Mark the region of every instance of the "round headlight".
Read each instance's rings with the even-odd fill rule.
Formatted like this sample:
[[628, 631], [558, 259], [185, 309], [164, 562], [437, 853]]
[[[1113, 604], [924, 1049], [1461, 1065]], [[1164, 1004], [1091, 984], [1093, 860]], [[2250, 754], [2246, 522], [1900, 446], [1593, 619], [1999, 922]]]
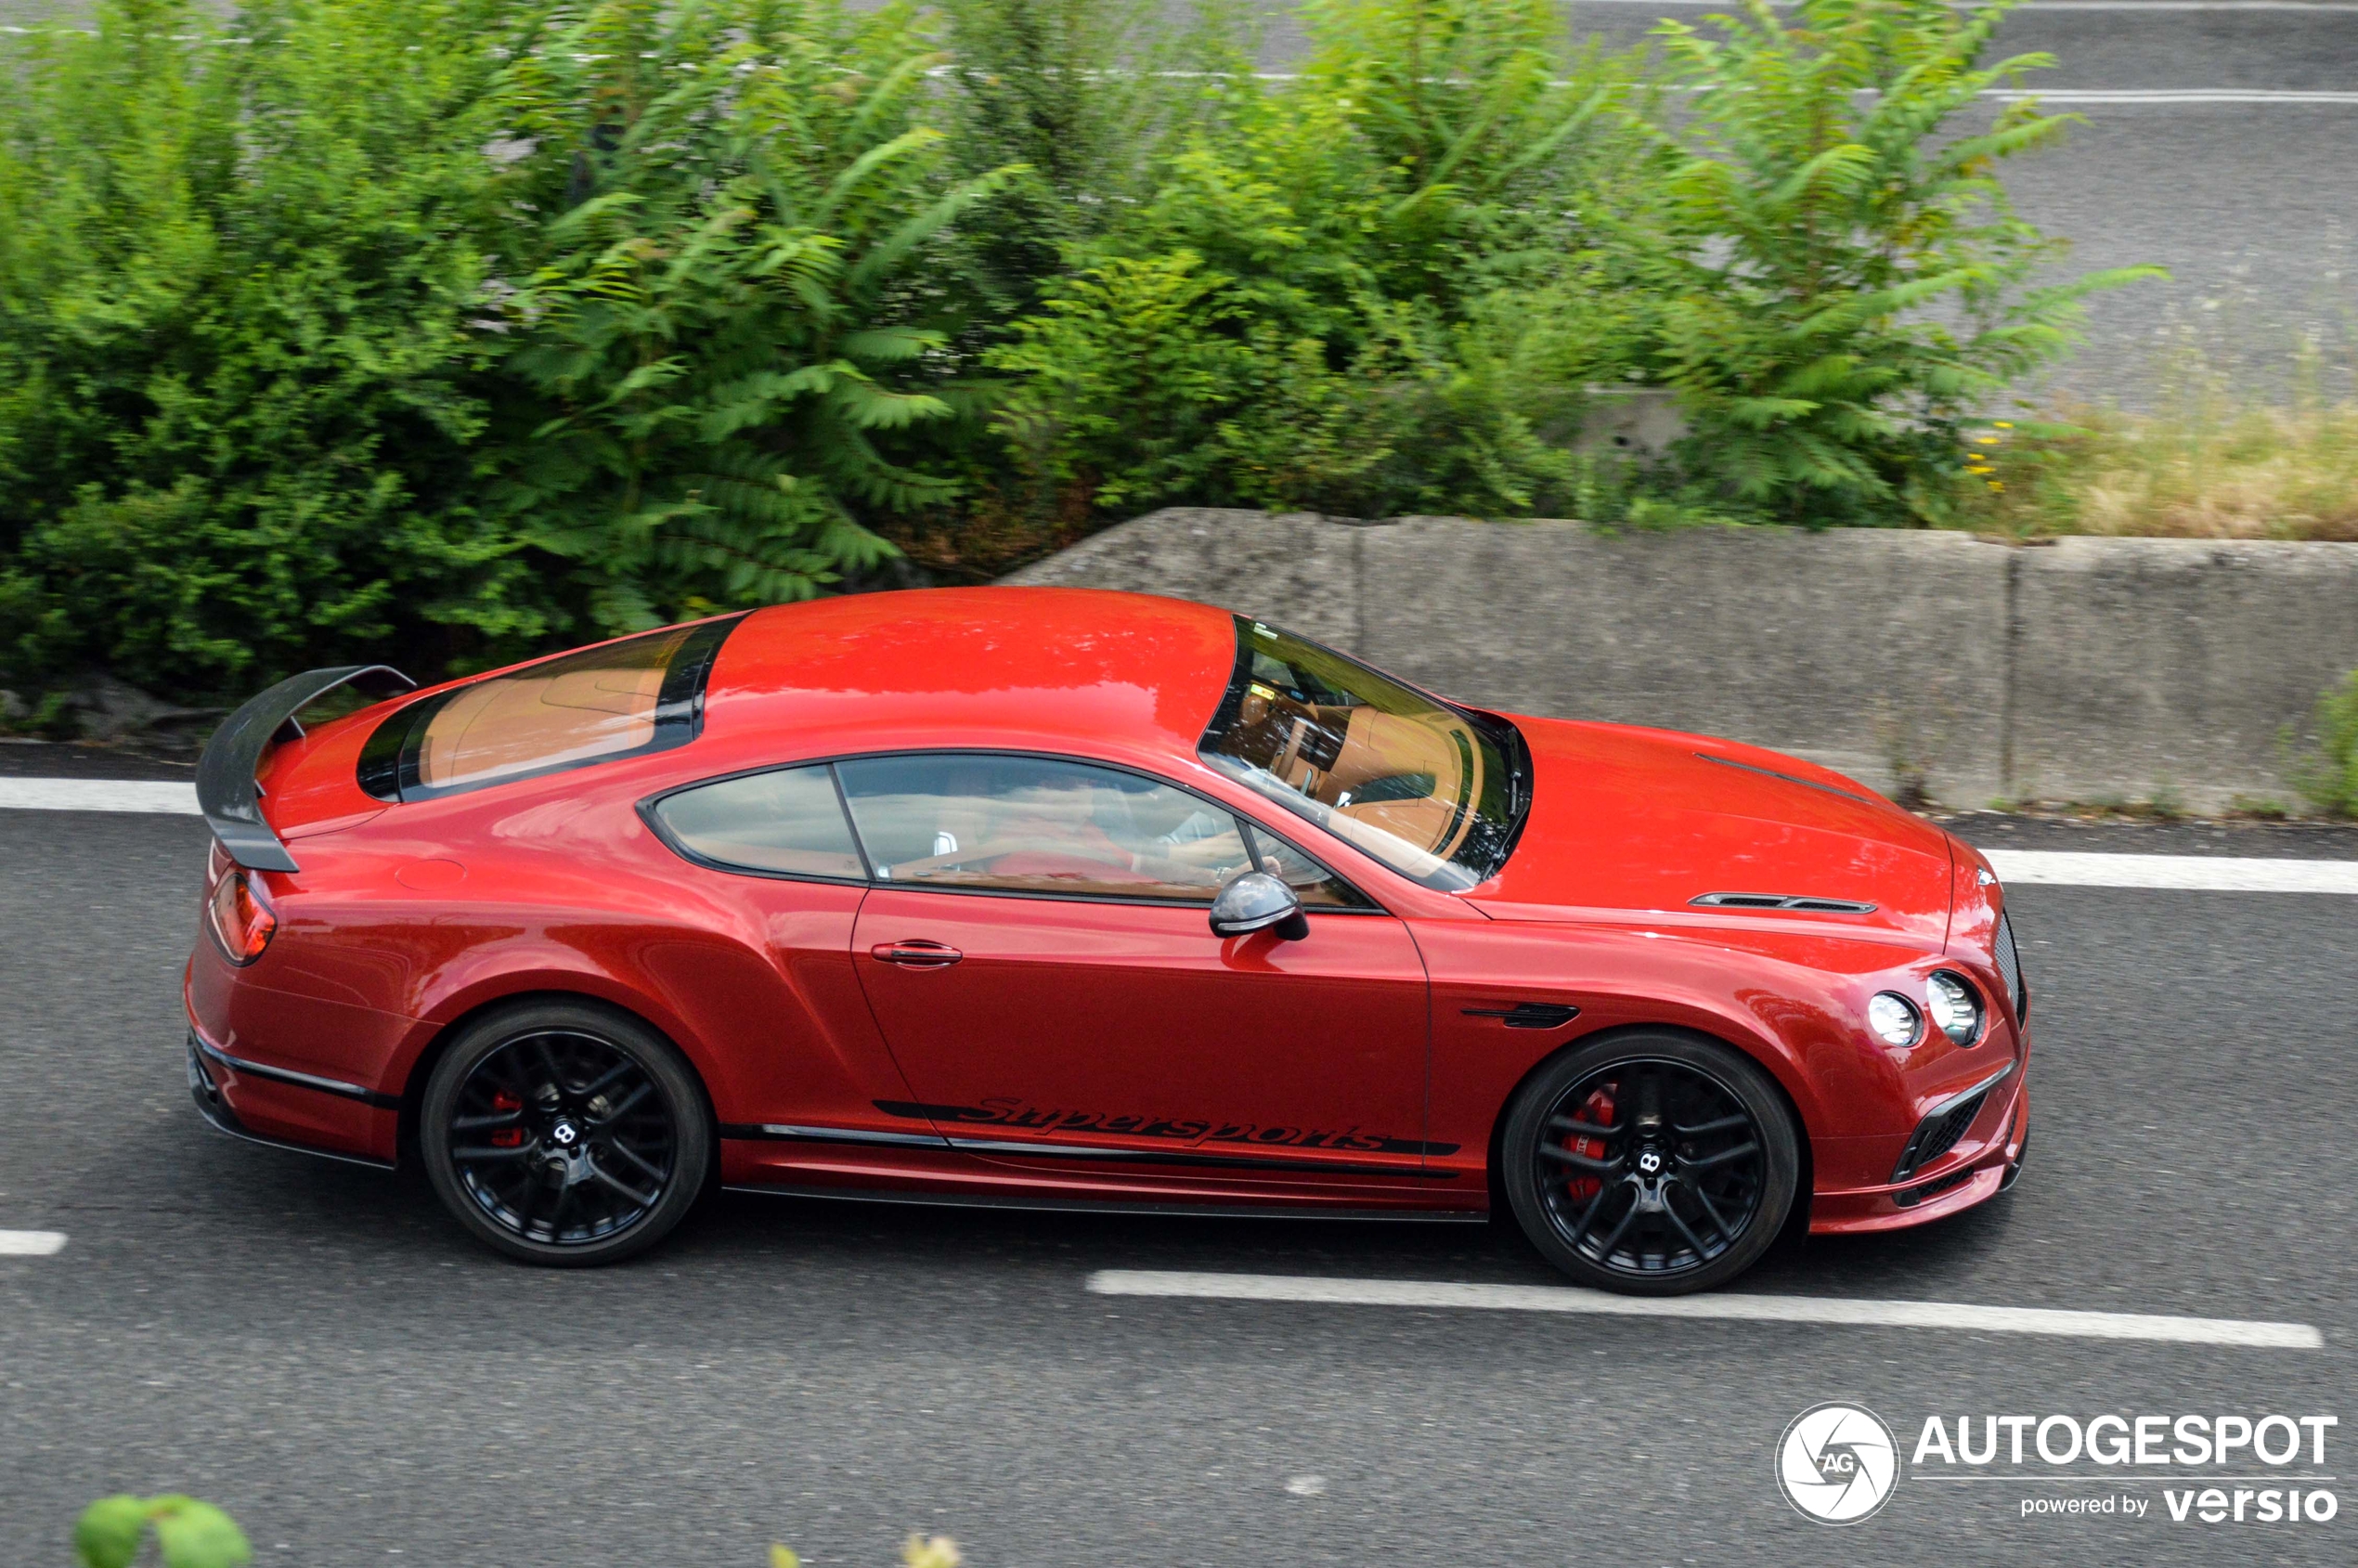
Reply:
[[1928, 980], [1929, 1011], [1934, 1021], [1955, 1044], [1968, 1044], [1979, 1035], [1982, 1023], [1981, 1004], [1970, 985], [1961, 977], [1946, 972], [1936, 972]]
[[1874, 994], [1868, 1006], [1868, 1021], [1872, 1031], [1886, 1043], [1893, 1046], [1907, 1046], [1915, 1043], [1921, 1032], [1921, 1019], [1917, 1008], [1904, 997], [1887, 991]]

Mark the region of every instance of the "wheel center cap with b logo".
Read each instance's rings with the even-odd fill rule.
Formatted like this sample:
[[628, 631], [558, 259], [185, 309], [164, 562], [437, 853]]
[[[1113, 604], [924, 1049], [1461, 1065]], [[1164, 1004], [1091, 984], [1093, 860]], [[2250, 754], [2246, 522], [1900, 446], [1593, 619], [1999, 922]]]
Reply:
[[580, 1136], [579, 1129], [570, 1118], [560, 1118], [551, 1125], [549, 1135], [551, 1142], [562, 1148], [569, 1147], [577, 1142]]
[[1665, 1161], [1660, 1150], [1649, 1147], [1639, 1151], [1637, 1160], [1638, 1168], [1643, 1174], [1652, 1175], [1658, 1173], [1663, 1170]]

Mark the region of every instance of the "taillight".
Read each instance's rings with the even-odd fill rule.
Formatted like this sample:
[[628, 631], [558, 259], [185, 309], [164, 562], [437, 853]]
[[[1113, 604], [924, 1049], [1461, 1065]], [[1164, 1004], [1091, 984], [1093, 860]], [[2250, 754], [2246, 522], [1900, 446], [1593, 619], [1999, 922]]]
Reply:
[[214, 933], [229, 961], [240, 966], [250, 965], [261, 956], [276, 931], [278, 920], [260, 892], [252, 887], [244, 872], [235, 872], [217, 880], [208, 900], [208, 916]]

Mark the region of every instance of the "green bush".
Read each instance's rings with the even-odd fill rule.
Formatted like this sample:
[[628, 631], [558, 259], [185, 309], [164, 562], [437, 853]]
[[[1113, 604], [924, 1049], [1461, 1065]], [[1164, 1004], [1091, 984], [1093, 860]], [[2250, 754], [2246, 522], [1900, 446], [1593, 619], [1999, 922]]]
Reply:
[[967, 303], [940, 281], [943, 231], [1018, 171], [948, 177], [941, 131], [924, 122], [926, 71], [939, 60], [911, 12], [898, 6], [857, 20], [830, 0], [609, 0], [538, 38], [507, 72], [494, 101], [505, 130], [535, 149], [519, 163], [513, 201], [544, 220], [519, 227], [513, 274], [523, 281], [499, 307], [517, 343], [504, 368], [529, 394], [517, 411], [535, 421], [500, 450], [495, 496], [525, 540], [567, 562], [598, 630], [628, 630], [736, 605], [799, 599], [893, 552], [858, 512], [904, 512], [948, 499], [949, 481], [895, 458], [890, 442], [952, 412], [936, 391]]
[[101, 663], [139, 682], [195, 693], [240, 688], [291, 666], [420, 648], [432, 658], [536, 639], [544, 629], [507, 538], [481, 511], [472, 456], [487, 415], [473, 379], [497, 357], [498, 341], [477, 329], [491, 167], [476, 151], [511, 6], [499, 0], [256, 0], [239, 19], [246, 45], [230, 48], [209, 13], [178, 0], [108, 0], [95, 33], [33, 33], [4, 65], [15, 90], [0, 96], [0, 661], [35, 676]]
[[[836, 0], [253, 0], [225, 21], [195, 0], [99, 0], [95, 32], [34, 32], [0, 50], [0, 680], [46, 714], [77, 671], [98, 666], [175, 696], [222, 698], [300, 666], [380, 657], [434, 676], [676, 617], [823, 592], [883, 575], [899, 541], [940, 540], [964, 573], [1166, 501], [1657, 524], [1702, 519], [1895, 525], [1943, 520], [1963, 491], [1976, 418], [2007, 382], [2066, 351], [2080, 297], [2141, 271], [2034, 286], [2058, 247], [2008, 210], [1995, 168], [2066, 123], [2017, 102], [1983, 129], [1975, 97], [2046, 62], [1981, 63], [2008, 0], [1965, 13], [1935, 0], [1817, 0], [1661, 31], [1657, 54], [1571, 48], [1551, 0], [1304, 0], [1310, 54], [1296, 77], [1263, 79], [1226, 0], [1175, 26], [1151, 0], [941, 0], [939, 11]], [[1671, 460], [1642, 467], [1582, 442], [1597, 385], [1674, 388], [1694, 432]]]
[[1547, 0], [1312, 0], [1302, 13], [1314, 53], [1298, 80], [1265, 84], [1215, 51], [1206, 56], [1200, 112], [1180, 121], [1153, 158], [1151, 191], [1068, 253], [1074, 272], [1047, 285], [1044, 309], [1019, 321], [990, 363], [1014, 377], [1000, 414], [1020, 464], [1034, 483], [1112, 511], [1175, 500], [1314, 507], [1371, 515], [1415, 509], [1525, 512], [1576, 473], [1567, 445], [1577, 427], [1583, 381], [1611, 372], [1626, 352], [1611, 329], [1622, 312], [1594, 287], [1596, 229], [1573, 203], [1645, 149], [1609, 110], [1630, 97], [1629, 62], [1563, 54]]
[[1656, 313], [1652, 375], [1678, 390], [1693, 427], [1689, 463], [1768, 519], [1813, 524], [1935, 520], [1964, 459], [1963, 431], [2010, 382], [2066, 352], [2086, 294], [2157, 274], [2156, 268], [2123, 268], [2034, 289], [2030, 274], [2055, 260], [2061, 247], [2011, 211], [1994, 171], [2000, 161], [2057, 140], [2074, 117], [2045, 114], [2029, 99], [2007, 103], [1986, 130], [1950, 128], [1988, 93], [2054, 61], [2040, 54], [1979, 64], [2012, 0], [1958, 11], [1945, 0], [1801, 0], [1782, 18], [1761, 0], [1740, 0], [1742, 16], [1711, 19], [1717, 39], [1674, 20], [1660, 24], [1670, 81], [1695, 90], [1680, 113], [1654, 122], [1653, 132], [1674, 152], [1657, 233], [1636, 235], [1637, 275]]

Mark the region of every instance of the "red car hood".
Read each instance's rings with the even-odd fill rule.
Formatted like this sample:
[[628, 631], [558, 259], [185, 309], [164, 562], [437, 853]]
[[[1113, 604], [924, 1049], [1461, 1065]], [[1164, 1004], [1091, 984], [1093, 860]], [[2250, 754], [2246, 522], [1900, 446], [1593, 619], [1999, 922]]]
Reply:
[[1846, 777], [1807, 761], [1737, 743], [1655, 729], [1515, 718], [1532, 753], [1533, 803], [1516, 848], [1501, 874], [1466, 895], [1483, 912], [1500, 919], [1567, 919], [1599, 912], [1654, 911], [1753, 919], [1763, 917], [1695, 907], [1691, 901], [1705, 894], [1781, 895], [1873, 904], [1865, 914], [1795, 914], [1794, 919], [1898, 930], [1938, 944], [1945, 940], [1952, 899], [1950, 836]]

